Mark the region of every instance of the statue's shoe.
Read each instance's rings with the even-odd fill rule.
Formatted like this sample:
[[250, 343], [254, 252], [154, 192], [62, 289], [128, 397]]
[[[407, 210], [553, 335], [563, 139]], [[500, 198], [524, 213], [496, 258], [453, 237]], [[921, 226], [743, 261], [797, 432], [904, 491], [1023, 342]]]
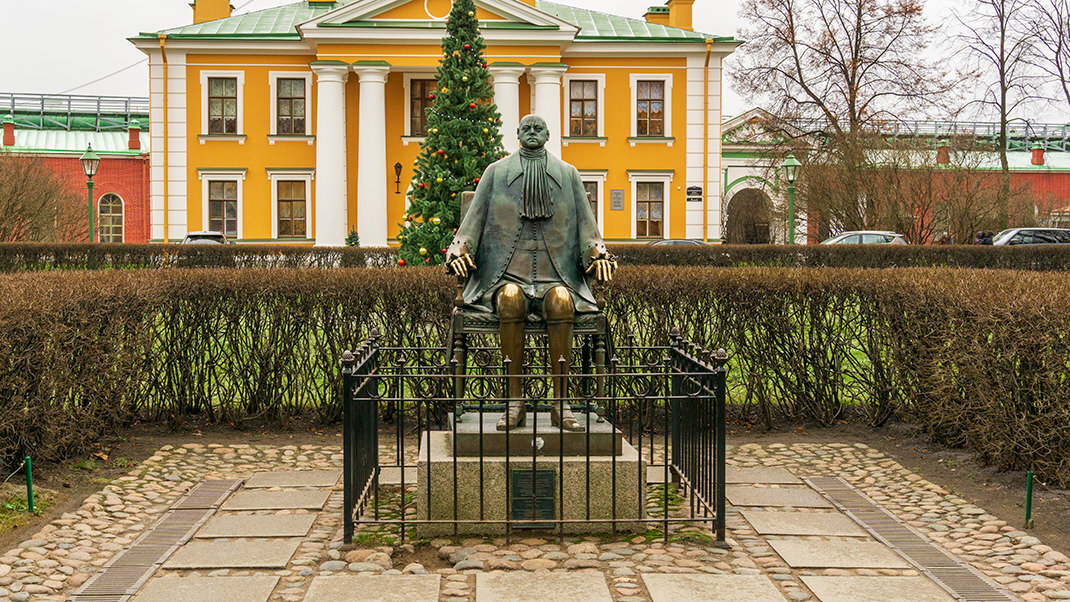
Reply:
[[552, 426], [558, 426], [563, 430], [574, 432], [581, 432], [585, 431], [585, 427], [578, 421], [570, 409], [566, 408], [562, 413], [557, 407], [552, 407], [550, 413]]
[[507, 412], [503, 414], [496, 425], [496, 430], [501, 431], [507, 431], [524, 426], [526, 418], [526, 411], [522, 401], [518, 404], [510, 403]]

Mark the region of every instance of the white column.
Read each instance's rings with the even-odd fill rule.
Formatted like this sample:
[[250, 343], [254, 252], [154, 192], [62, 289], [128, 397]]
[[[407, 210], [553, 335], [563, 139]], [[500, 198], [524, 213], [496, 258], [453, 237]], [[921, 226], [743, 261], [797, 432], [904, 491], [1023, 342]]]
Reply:
[[550, 138], [546, 145], [547, 150], [556, 156], [561, 157], [561, 130], [562, 126], [561, 111], [562, 102], [561, 77], [567, 71], [568, 67], [563, 65], [537, 66], [531, 66], [531, 74], [534, 78], [535, 98], [533, 113], [543, 118], [546, 122], [550, 132]]
[[352, 67], [359, 79], [357, 202], [357, 229], [362, 246], [387, 246], [387, 171], [385, 117], [385, 82], [390, 69], [387, 64], [363, 65], [357, 64]]
[[490, 66], [489, 69], [493, 79], [494, 95], [494, 101], [501, 115], [500, 131], [504, 148], [509, 153], [515, 152], [519, 147], [517, 132], [520, 117], [519, 112], [519, 76], [524, 73], [526, 67], [519, 65], [510, 65]]
[[317, 77], [316, 148], [316, 170], [315, 187], [316, 191], [315, 246], [344, 246], [347, 233], [347, 211], [345, 195], [346, 156], [345, 151], [346, 145], [344, 121], [345, 99], [344, 87], [348, 77], [348, 65], [347, 64], [311, 65]]

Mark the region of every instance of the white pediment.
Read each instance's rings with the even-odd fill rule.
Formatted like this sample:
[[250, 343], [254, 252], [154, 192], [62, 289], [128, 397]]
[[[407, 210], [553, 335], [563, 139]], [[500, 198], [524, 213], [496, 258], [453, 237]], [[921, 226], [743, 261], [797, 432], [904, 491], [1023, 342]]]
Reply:
[[[362, 36], [370, 30], [392, 30], [391, 36], [399, 36], [398, 30], [435, 31], [437, 36], [441, 37], [441, 24], [448, 15], [448, 10], [433, 10], [429, 5], [429, 0], [357, 0], [301, 24], [297, 27], [302, 36], [317, 38], [330, 31], [344, 29], [361, 31]], [[580, 30], [575, 25], [537, 9], [521, 0], [476, 0], [476, 7], [490, 14], [492, 18], [481, 21], [483, 25], [490, 23], [499, 26], [513, 25], [517, 29], [529, 29], [535, 31], [552, 31], [554, 39], [565, 35], [570, 40]], [[386, 14], [397, 13], [407, 5], [412, 6], [407, 18], [383, 18]], [[416, 39], [424, 37], [416, 34]]]

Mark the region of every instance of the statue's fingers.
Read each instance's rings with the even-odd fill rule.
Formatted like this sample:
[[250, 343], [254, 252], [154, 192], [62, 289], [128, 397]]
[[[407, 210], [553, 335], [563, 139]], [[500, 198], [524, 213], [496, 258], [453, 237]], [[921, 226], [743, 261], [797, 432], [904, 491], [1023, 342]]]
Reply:
[[585, 269], [585, 274], [589, 274], [597, 268], [597, 261], [592, 261], [590, 265]]
[[470, 254], [466, 253], [463, 257], [468, 265], [469, 266], [474, 269], [476, 268], [476, 265]]

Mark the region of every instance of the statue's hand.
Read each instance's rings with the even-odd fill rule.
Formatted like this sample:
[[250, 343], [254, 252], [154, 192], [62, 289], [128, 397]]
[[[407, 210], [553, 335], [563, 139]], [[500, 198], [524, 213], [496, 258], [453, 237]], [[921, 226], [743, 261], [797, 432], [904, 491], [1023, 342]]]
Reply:
[[476, 266], [470, 254], [464, 251], [462, 254], [458, 255], [451, 253], [446, 256], [446, 266], [447, 272], [458, 276], [462, 278], [467, 278], [470, 270], [475, 270]]
[[613, 271], [617, 268], [617, 262], [610, 256], [602, 256], [602, 257], [592, 260], [586, 271], [587, 274], [592, 274], [599, 281], [605, 282], [611, 280]]

